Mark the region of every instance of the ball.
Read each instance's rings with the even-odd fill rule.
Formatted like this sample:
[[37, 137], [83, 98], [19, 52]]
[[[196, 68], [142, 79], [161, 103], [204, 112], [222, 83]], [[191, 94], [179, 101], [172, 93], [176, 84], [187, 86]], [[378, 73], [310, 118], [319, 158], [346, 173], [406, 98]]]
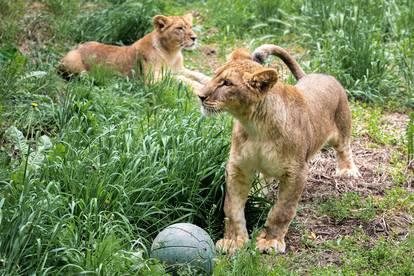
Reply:
[[191, 223], [178, 223], [169, 226], [160, 232], [154, 240], [151, 249], [151, 257], [159, 260], [167, 264], [167, 269], [172, 270], [176, 270], [184, 265], [189, 265], [190, 267], [199, 271], [210, 275], [213, 270], [213, 260], [215, 256], [214, 244], [208, 233], [201, 228]]

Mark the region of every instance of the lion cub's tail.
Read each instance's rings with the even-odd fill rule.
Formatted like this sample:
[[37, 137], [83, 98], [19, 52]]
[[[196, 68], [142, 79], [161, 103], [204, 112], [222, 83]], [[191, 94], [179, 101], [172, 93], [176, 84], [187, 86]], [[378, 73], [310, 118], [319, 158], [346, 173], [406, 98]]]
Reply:
[[262, 64], [266, 59], [269, 55], [273, 55], [277, 56], [282, 59], [285, 64], [286, 64], [297, 80], [298, 80], [305, 76], [306, 74], [305, 73], [295, 59], [284, 49], [276, 45], [270, 44], [265, 44], [261, 46], [257, 48], [256, 48], [252, 55], [254, 60], [255, 61]]

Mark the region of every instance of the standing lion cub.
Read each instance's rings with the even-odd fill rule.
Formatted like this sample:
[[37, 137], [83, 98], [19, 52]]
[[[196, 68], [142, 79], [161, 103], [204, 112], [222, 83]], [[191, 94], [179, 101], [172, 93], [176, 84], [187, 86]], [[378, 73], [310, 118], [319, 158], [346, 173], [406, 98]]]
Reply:
[[168, 16], [158, 15], [153, 17], [154, 31], [148, 34], [130, 46], [120, 46], [108, 45], [96, 42], [87, 42], [80, 45], [66, 54], [61, 61], [60, 70], [66, 73], [80, 73], [84, 71], [89, 71], [94, 64], [101, 64], [125, 75], [132, 76], [134, 70], [138, 71], [141, 65], [144, 72], [134, 72], [143, 74], [153, 73], [156, 79], [159, 79], [164, 71], [170, 71], [178, 76], [176, 77], [192, 86], [196, 90], [201, 88], [203, 84], [209, 81], [209, 78], [201, 73], [189, 70], [184, 67], [183, 60], [182, 49], [193, 49], [196, 45], [197, 36], [192, 29], [192, 22], [193, 18], [192, 14], [187, 14], [183, 16]]
[[230, 154], [226, 170], [226, 193], [224, 207], [225, 217], [225, 229], [224, 238], [218, 241], [216, 247], [232, 254], [249, 240], [244, 212], [245, 205], [255, 173], [259, 172], [266, 176], [279, 179], [279, 194], [277, 202], [270, 211], [263, 229], [257, 238], [256, 245], [260, 252], [284, 252], [286, 248], [284, 238], [290, 223], [295, 215], [297, 206], [306, 181], [309, 160], [327, 143], [331, 144], [336, 150], [338, 165], [337, 172], [339, 176], [358, 177], [359, 173], [353, 161], [350, 145], [351, 125], [351, 115], [345, 90], [334, 77], [323, 74], [312, 74], [306, 75], [294, 59], [283, 49], [274, 45], [263, 45], [256, 50], [253, 55], [256, 61], [263, 61], [270, 53], [279, 56], [288, 66], [298, 81], [294, 86], [286, 85], [279, 81], [277, 71], [273, 69], [262, 67], [259, 63], [255, 62], [246, 50], [237, 50], [232, 53], [228, 62], [217, 70], [214, 77], [198, 94], [202, 104], [202, 112], [207, 115], [226, 111], [235, 117]]

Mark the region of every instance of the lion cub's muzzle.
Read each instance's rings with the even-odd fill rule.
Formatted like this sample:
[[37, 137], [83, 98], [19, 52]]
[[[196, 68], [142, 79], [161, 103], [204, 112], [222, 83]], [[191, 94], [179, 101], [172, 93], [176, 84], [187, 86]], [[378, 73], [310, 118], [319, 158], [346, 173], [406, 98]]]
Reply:
[[201, 105], [201, 112], [206, 116], [210, 116], [218, 114], [218, 113], [222, 112], [222, 109], [220, 108], [218, 103], [214, 101], [210, 101], [208, 96], [200, 95], [198, 95]]
[[206, 96], [202, 96], [200, 95], [198, 96], [202, 104], [208, 97]]
[[188, 50], [195, 50], [198, 46], [198, 45], [197, 41], [191, 41], [193, 42], [189, 42], [184, 45], [183, 49]]
[[194, 34], [193, 34], [182, 44], [182, 48], [188, 50], [193, 50], [198, 47], [197, 36]]

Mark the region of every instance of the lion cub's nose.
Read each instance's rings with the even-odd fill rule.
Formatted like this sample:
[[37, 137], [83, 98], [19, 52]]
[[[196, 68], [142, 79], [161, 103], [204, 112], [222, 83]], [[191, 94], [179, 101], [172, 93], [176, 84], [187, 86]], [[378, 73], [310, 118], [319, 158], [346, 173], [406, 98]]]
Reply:
[[201, 95], [198, 96], [201, 101], [204, 102], [207, 98], [207, 96], [199, 96]]
[[192, 41], [196, 41], [197, 37], [198, 36], [192, 35], [191, 38]]

